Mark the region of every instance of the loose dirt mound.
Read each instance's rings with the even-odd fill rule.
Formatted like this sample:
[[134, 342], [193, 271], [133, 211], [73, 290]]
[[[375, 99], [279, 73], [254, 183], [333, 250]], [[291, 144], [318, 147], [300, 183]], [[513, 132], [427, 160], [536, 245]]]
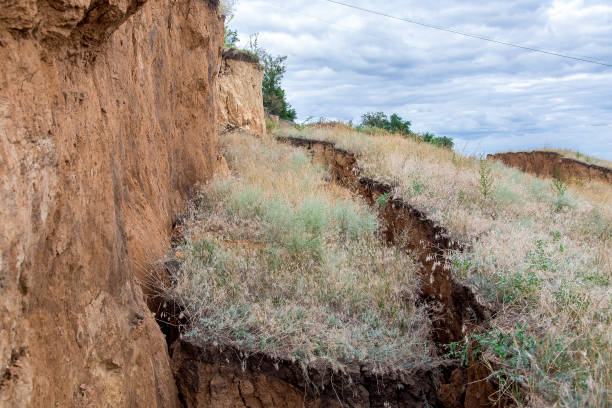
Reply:
[[214, 113], [223, 28], [214, 1], [110, 0], [91, 1], [55, 0], [23, 1], [7, 0], [0, 7], [0, 173], [1, 177], [0, 276], [0, 407], [96, 406], [101, 407], [141, 406], [170, 408], [179, 404], [163, 336], [149, 312], [135, 277], [149, 268], [147, 262], [161, 258], [168, 247], [172, 221], [195, 184], [206, 180], [214, 170], [217, 155], [217, 128]]
[[566, 157], [558, 153], [542, 151], [534, 151], [532, 152], [514, 152], [493, 154], [487, 155], [487, 160], [491, 160], [500, 161], [506, 165], [540, 177], [559, 177], [564, 180], [571, 181], [600, 181], [607, 182], [612, 184], [612, 169], [596, 165], [586, 163]]

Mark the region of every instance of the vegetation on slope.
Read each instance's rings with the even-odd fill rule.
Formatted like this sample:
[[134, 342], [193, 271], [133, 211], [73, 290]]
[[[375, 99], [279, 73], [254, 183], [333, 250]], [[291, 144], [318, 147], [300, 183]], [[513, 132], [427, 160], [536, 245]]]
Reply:
[[453, 139], [444, 136], [437, 136], [431, 132], [427, 132], [420, 134], [412, 132], [410, 128], [411, 122], [402, 118], [398, 114], [394, 113], [388, 116], [383, 112], [370, 112], [363, 115], [361, 124], [355, 130], [368, 133], [375, 129], [383, 130], [391, 134], [400, 135], [429, 143], [441, 147], [452, 149], [454, 145]]
[[578, 151], [574, 151], [566, 149], [543, 148], [541, 149], [534, 149], [537, 151], [547, 151], [554, 152], [558, 153], [567, 158], [574, 159], [589, 164], [597, 165], [602, 167], [606, 167], [612, 169], [612, 161], [602, 159], [582, 153]]
[[291, 136], [330, 141], [339, 147], [359, 154], [358, 164], [365, 175], [396, 185], [394, 194], [420, 209], [471, 246], [467, 251], [447, 254], [447, 268], [472, 283], [497, 306], [498, 312], [490, 326], [464, 343], [448, 345], [452, 354], [466, 360], [468, 351], [479, 352], [482, 362], [490, 367], [502, 386], [500, 392], [516, 400], [519, 405], [608, 406], [612, 388], [612, 298], [612, 189], [606, 184], [594, 182], [580, 187], [568, 186], [557, 180], [542, 180], [496, 163], [462, 157], [447, 149], [441, 149], [415, 139], [396, 136], [376, 137], [355, 131], [347, 126], [314, 126], [289, 131]]
[[189, 322], [185, 335], [192, 340], [237, 346], [246, 352], [263, 352], [271, 356], [292, 359], [306, 365], [318, 360], [326, 361], [337, 369], [354, 362], [370, 362], [381, 371], [403, 369], [431, 364], [432, 352], [428, 347], [430, 327], [426, 314], [415, 302], [417, 268], [409, 258], [397, 248], [387, 247], [379, 236], [377, 218], [366, 205], [353, 199], [348, 192], [326, 183], [326, 171], [312, 164], [307, 154], [293, 148], [238, 133], [224, 136], [222, 149], [235, 175], [225, 180], [214, 182], [202, 189], [186, 217], [183, 241], [171, 255], [180, 261], [180, 269], [164, 295], [180, 304]]
[[[246, 48], [242, 48], [241, 50], [257, 59], [263, 71], [262, 90], [264, 108], [268, 114], [279, 116], [281, 119], [293, 121], [297, 118], [297, 114], [295, 110], [287, 100], [285, 91], [282, 87], [282, 80], [286, 71], [286, 62], [287, 56], [273, 56], [258, 44], [258, 35], [254, 34], [249, 38], [249, 42]], [[237, 31], [232, 29], [228, 25], [232, 18], [232, 14], [226, 17], [224, 44], [227, 48], [236, 48], [240, 41]]]

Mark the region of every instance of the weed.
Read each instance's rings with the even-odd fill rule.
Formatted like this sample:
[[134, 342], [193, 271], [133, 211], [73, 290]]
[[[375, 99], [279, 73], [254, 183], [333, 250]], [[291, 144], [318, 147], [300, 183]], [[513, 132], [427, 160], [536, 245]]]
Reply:
[[425, 185], [421, 182], [414, 180], [411, 186], [413, 195], [419, 195], [423, 193], [425, 189]]
[[381, 208], [385, 208], [387, 204], [390, 197], [390, 195], [389, 193], [385, 193], [380, 195], [376, 198], [376, 200], [378, 204]]
[[536, 272], [532, 270], [518, 270], [520, 271], [508, 272], [500, 275], [496, 285], [497, 291], [501, 302], [506, 303], [515, 303], [519, 302], [524, 303], [528, 302], [533, 303], [537, 294], [540, 289], [540, 283], [541, 281]]
[[375, 231], [378, 227], [378, 223], [375, 217], [370, 214], [360, 212], [352, 202], [348, 201], [339, 201], [332, 210], [333, 218], [340, 234], [341, 234], [353, 240], [360, 238]]
[[552, 265], [552, 260], [547, 253], [546, 248], [546, 243], [542, 240], [536, 240], [535, 245], [535, 249], [528, 252], [528, 256], [532, 262], [532, 266], [539, 270], [545, 271], [549, 269]]
[[447, 358], [456, 359], [460, 360], [463, 366], [467, 366], [469, 360], [468, 345], [464, 342], [452, 342], [444, 346], [449, 352], [443, 357]]
[[266, 129], [267, 133], [270, 133], [279, 127], [279, 124], [275, 121], [266, 117], [265, 119]]
[[454, 255], [452, 259], [452, 270], [454, 274], [463, 278], [467, 278], [473, 266], [472, 262], [457, 255]]
[[566, 194], [568, 186], [564, 179], [561, 177], [560, 173], [556, 172], [552, 180], [552, 189], [555, 194], [554, 209], [558, 212], [562, 210], [570, 205], [567, 199]]
[[493, 192], [494, 177], [492, 173], [492, 169], [489, 162], [486, 159], [482, 158], [479, 161], [478, 172], [479, 176], [478, 180], [478, 184], [479, 190], [482, 196], [485, 201], [490, 197]]

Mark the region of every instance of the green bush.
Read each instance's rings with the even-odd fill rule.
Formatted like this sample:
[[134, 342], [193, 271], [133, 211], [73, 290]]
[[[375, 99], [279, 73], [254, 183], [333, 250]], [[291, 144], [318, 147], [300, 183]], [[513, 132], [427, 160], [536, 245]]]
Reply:
[[404, 135], [409, 135], [411, 134], [410, 130], [411, 122], [407, 120], [403, 120], [400, 116], [394, 113], [388, 118], [384, 112], [371, 112], [369, 113], [365, 113], [362, 117], [361, 127], [368, 128], [368, 127], [375, 128], [384, 129], [392, 133], [396, 133]]
[[239, 41], [239, 39], [237, 31], [225, 26], [224, 46], [229, 48], [234, 47], [236, 46]]
[[421, 134], [415, 134], [410, 130], [411, 122], [400, 117], [398, 114], [394, 113], [388, 116], [383, 112], [369, 112], [362, 115], [362, 121], [360, 125], [356, 127], [359, 132], [372, 133], [372, 129], [379, 129], [384, 130], [390, 133], [413, 137], [419, 140], [441, 147], [451, 149], [455, 146], [452, 139], [445, 136], [439, 137], [429, 132]]

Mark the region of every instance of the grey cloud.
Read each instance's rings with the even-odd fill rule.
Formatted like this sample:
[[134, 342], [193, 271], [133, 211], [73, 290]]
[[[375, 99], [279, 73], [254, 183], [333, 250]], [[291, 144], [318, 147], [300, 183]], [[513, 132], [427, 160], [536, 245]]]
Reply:
[[[344, 120], [358, 120], [363, 112], [375, 110], [395, 112], [412, 121], [416, 130], [426, 130], [456, 138], [471, 153], [536, 147], [546, 145], [570, 148], [612, 159], [612, 69], [504, 47], [387, 19], [334, 5], [321, 0], [240, 0], [235, 19], [231, 23], [245, 40], [251, 32], [260, 32], [260, 43], [272, 53], [288, 55], [288, 69], [284, 84], [290, 101], [302, 119], [312, 115]], [[466, 32], [545, 49], [612, 62], [612, 6], [589, 0], [493, 0], [485, 2], [475, 0], [424, 2], [392, 0], [376, 3], [359, 0], [345, 0], [353, 4]]]

